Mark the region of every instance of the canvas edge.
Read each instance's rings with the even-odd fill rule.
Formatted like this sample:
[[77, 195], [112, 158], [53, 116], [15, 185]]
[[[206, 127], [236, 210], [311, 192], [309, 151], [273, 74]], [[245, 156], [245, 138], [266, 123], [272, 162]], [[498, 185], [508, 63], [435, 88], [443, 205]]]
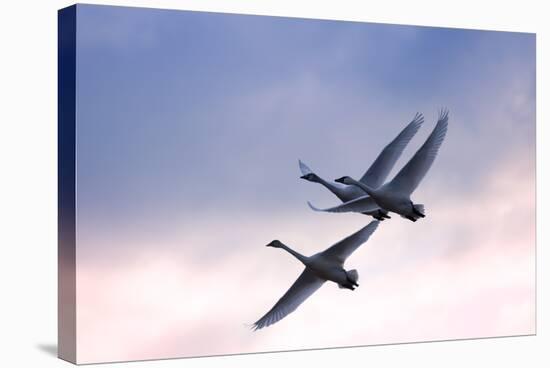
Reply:
[[76, 129], [76, 4], [58, 11], [58, 256], [58, 358], [77, 364], [76, 343], [76, 231], [75, 227], [76, 219], [76, 139], [75, 135]]

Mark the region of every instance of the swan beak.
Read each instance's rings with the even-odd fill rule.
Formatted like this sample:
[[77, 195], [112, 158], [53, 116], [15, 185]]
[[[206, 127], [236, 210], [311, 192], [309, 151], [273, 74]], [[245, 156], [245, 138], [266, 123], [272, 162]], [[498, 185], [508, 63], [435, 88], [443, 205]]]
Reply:
[[345, 178], [343, 177], [341, 178], [335, 179], [335, 182], [341, 183], [345, 184], [344, 183]]
[[307, 174], [302, 176], [299, 178], [301, 179], [307, 180]]

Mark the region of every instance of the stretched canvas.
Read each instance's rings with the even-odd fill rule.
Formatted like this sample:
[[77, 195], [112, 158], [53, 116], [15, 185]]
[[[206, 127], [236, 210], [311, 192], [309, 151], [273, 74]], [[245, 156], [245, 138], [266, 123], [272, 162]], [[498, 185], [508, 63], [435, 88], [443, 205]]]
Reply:
[[107, 6], [77, 5], [59, 10], [59, 357], [75, 363], [89, 363], [249, 353], [535, 334], [535, 34], [524, 33]]

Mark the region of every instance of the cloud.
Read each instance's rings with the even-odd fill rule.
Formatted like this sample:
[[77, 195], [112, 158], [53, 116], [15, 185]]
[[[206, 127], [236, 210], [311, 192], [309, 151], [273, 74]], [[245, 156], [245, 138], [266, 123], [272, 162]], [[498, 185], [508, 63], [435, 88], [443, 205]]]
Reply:
[[[487, 336], [522, 334], [534, 332], [535, 162], [534, 35], [351, 23], [158, 11], [152, 16], [146, 11], [85, 6], [79, 28], [77, 249], [78, 355], [82, 362], [170, 357]], [[337, 200], [322, 188], [298, 179], [297, 158], [301, 158], [328, 180], [344, 174], [361, 176], [381, 149], [420, 110], [427, 121], [397, 163], [394, 173], [409, 159], [431, 131], [441, 105], [451, 108], [450, 131], [434, 165], [413, 198], [426, 206], [428, 217], [414, 224], [397, 217], [382, 224], [370, 241], [347, 262], [359, 270], [361, 287], [353, 292], [327, 284], [282, 322], [254, 334], [245, 326], [264, 314], [298, 277], [302, 266], [282, 252], [262, 246], [277, 237], [305, 254], [312, 254], [359, 229], [369, 220], [366, 216], [312, 213], [305, 204], [306, 199], [325, 206]]]
[[[300, 272], [302, 266], [287, 255], [261, 246], [277, 236], [306, 254], [311, 254], [345, 236], [366, 221], [361, 216], [341, 215], [314, 216], [274, 214], [246, 222], [242, 218], [214, 217], [199, 216], [190, 227], [196, 229], [196, 236], [192, 242], [187, 230], [165, 237], [188, 247], [157, 251], [152, 243], [139, 253], [103, 266], [79, 258], [78, 281], [78, 327], [79, 355], [83, 362], [236, 353], [306, 348], [524, 334], [533, 333], [535, 328], [534, 177], [532, 162], [513, 155], [490, 171], [477, 192], [428, 202], [428, 216], [424, 221], [413, 224], [397, 218], [383, 224], [366, 245], [350, 258], [348, 267], [359, 268], [361, 286], [354, 292], [343, 291], [331, 284], [326, 284], [294, 313], [271, 328], [252, 333], [246, 326], [261, 316], [289, 287]], [[235, 238], [222, 229], [242, 227]], [[217, 227], [222, 222], [221, 232], [202, 233], [202, 229]], [[234, 252], [225, 251], [232, 243]], [[429, 198], [442, 197], [430, 192]]]

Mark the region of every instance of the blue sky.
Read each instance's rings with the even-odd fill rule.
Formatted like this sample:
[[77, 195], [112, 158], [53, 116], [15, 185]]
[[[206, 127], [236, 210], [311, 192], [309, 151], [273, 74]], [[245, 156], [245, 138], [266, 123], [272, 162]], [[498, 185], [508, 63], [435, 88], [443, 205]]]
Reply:
[[[92, 6], [81, 6], [78, 31], [79, 101], [79, 161], [86, 169], [79, 172], [82, 184], [91, 183], [90, 205], [99, 205], [95, 190], [125, 207], [137, 205], [134, 195], [159, 203], [159, 194], [166, 197], [167, 205], [195, 197], [205, 201], [226, 189], [239, 191], [235, 197], [242, 204], [241, 195], [270, 180], [283, 177], [296, 196], [281, 195], [270, 189], [277, 202], [295, 203], [305, 195], [290, 178], [296, 175], [295, 164], [299, 157], [316, 166], [325, 164], [328, 155], [334, 156], [332, 169], [340, 168], [350, 157], [341, 155], [340, 144], [357, 153], [360, 164], [349, 165], [351, 175], [365, 169], [380, 148], [418, 111], [424, 112], [428, 121], [424, 133], [428, 131], [438, 108], [446, 105], [471, 134], [482, 125], [498, 123], [484, 121], [479, 109], [490, 110], [510, 101], [498, 100], [511, 80], [521, 78], [524, 88], [534, 95], [534, 36], [529, 34], [489, 32], [329, 21]], [[525, 124], [529, 127], [519, 132], [522, 143], [534, 143], [534, 124]], [[257, 155], [265, 155], [262, 166], [254, 162]], [[503, 80], [501, 76], [511, 68], [514, 73]], [[330, 170], [333, 176], [343, 174], [341, 170]], [[88, 204], [87, 198], [80, 197], [80, 205]], [[247, 201], [252, 206], [259, 198]], [[233, 174], [245, 170], [244, 176]]]
[[[424, 112], [428, 122], [423, 133], [427, 133], [439, 107], [448, 106], [454, 116], [461, 117], [462, 128], [472, 135], [484, 125], [498, 126], [498, 122], [485, 121], [479, 110], [492, 110], [510, 102], [499, 99], [510, 81], [520, 79], [524, 85], [518, 86], [534, 94], [534, 36], [529, 34], [461, 30], [299, 19], [91, 6], [81, 6], [78, 31], [79, 101], [79, 161], [86, 169], [79, 172], [82, 185], [93, 185], [79, 200], [81, 205], [99, 205], [96, 191], [124, 207], [138, 205], [135, 196], [161, 204], [187, 204], [190, 197], [200, 199], [200, 205], [210, 200], [234, 203], [232, 196], [242, 206], [252, 206], [259, 201], [272, 205], [302, 202], [307, 189], [288, 179], [296, 176], [296, 159], [301, 158], [315, 166], [333, 163], [327, 172], [335, 177], [349, 168], [342, 164], [351, 159], [340, 152], [356, 154], [358, 163], [349, 164], [350, 175], [364, 170], [379, 150], [418, 111]], [[534, 124], [525, 123], [529, 127], [514, 134], [523, 143], [534, 143]], [[271, 198], [245, 198], [259, 186], [271, 193]], [[286, 180], [272, 184], [288, 186], [291, 192], [270, 190], [265, 186], [278, 178]], [[495, 150], [481, 160], [490, 160], [500, 154], [501, 145], [486, 142]], [[509, 69], [514, 69], [506, 79], [501, 78]], [[227, 191], [236, 195], [211, 195]]]
[[[126, 259], [153, 246], [158, 253], [175, 257], [175, 249], [207, 267], [220, 261], [220, 253], [229, 257], [235, 249], [249, 255], [270, 239], [285, 236], [332, 242], [356, 230], [366, 220], [360, 217], [317, 214], [307, 208], [306, 199], [323, 207], [336, 204], [337, 200], [321, 188], [299, 179], [297, 160], [302, 159], [325, 179], [362, 174], [385, 145], [420, 111], [427, 120], [394, 169], [398, 170], [422, 143], [434, 125], [439, 107], [450, 108], [450, 132], [431, 171], [413, 197], [430, 211], [447, 203], [467, 204], [486, 190], [484, 184], [506, 167], [527, 167], [527, 187], [534, 197], [535, 95], [535, 35], [529, 34], [208, 13], [78, 5], [77, 58], [78, 228], [80, 261], [92, 265], [119, 258]], [[201, 225], [220, 235], [207, 242], [182, 240], [200, 238]], [[462, 240], [475, 239], [480, 229], [472, 222], [460, 235]], [[435, 244], [401, 254], [403, 259], [431, 252]], [[333, 235], [328, 241], [310, 235], [322, 226]], [[395, 219], [390, 225], [399, 234], [409, 227]], [[456, 231], [450, 226], [432, 237], [444, 240], [446, 231]], [[231, 219], [238, 219], [243, 226], [236, 229]], [[451, 245], [436, 250], [453, 252]], [[271, 296], [276, 299], [283, 290], [277, 289]], [[461, 220], [460, 214], [446, 225]], [[295, 224], [303, 220], [303, 229]], [[247, 238], [243, 233], [256, 232]]]

